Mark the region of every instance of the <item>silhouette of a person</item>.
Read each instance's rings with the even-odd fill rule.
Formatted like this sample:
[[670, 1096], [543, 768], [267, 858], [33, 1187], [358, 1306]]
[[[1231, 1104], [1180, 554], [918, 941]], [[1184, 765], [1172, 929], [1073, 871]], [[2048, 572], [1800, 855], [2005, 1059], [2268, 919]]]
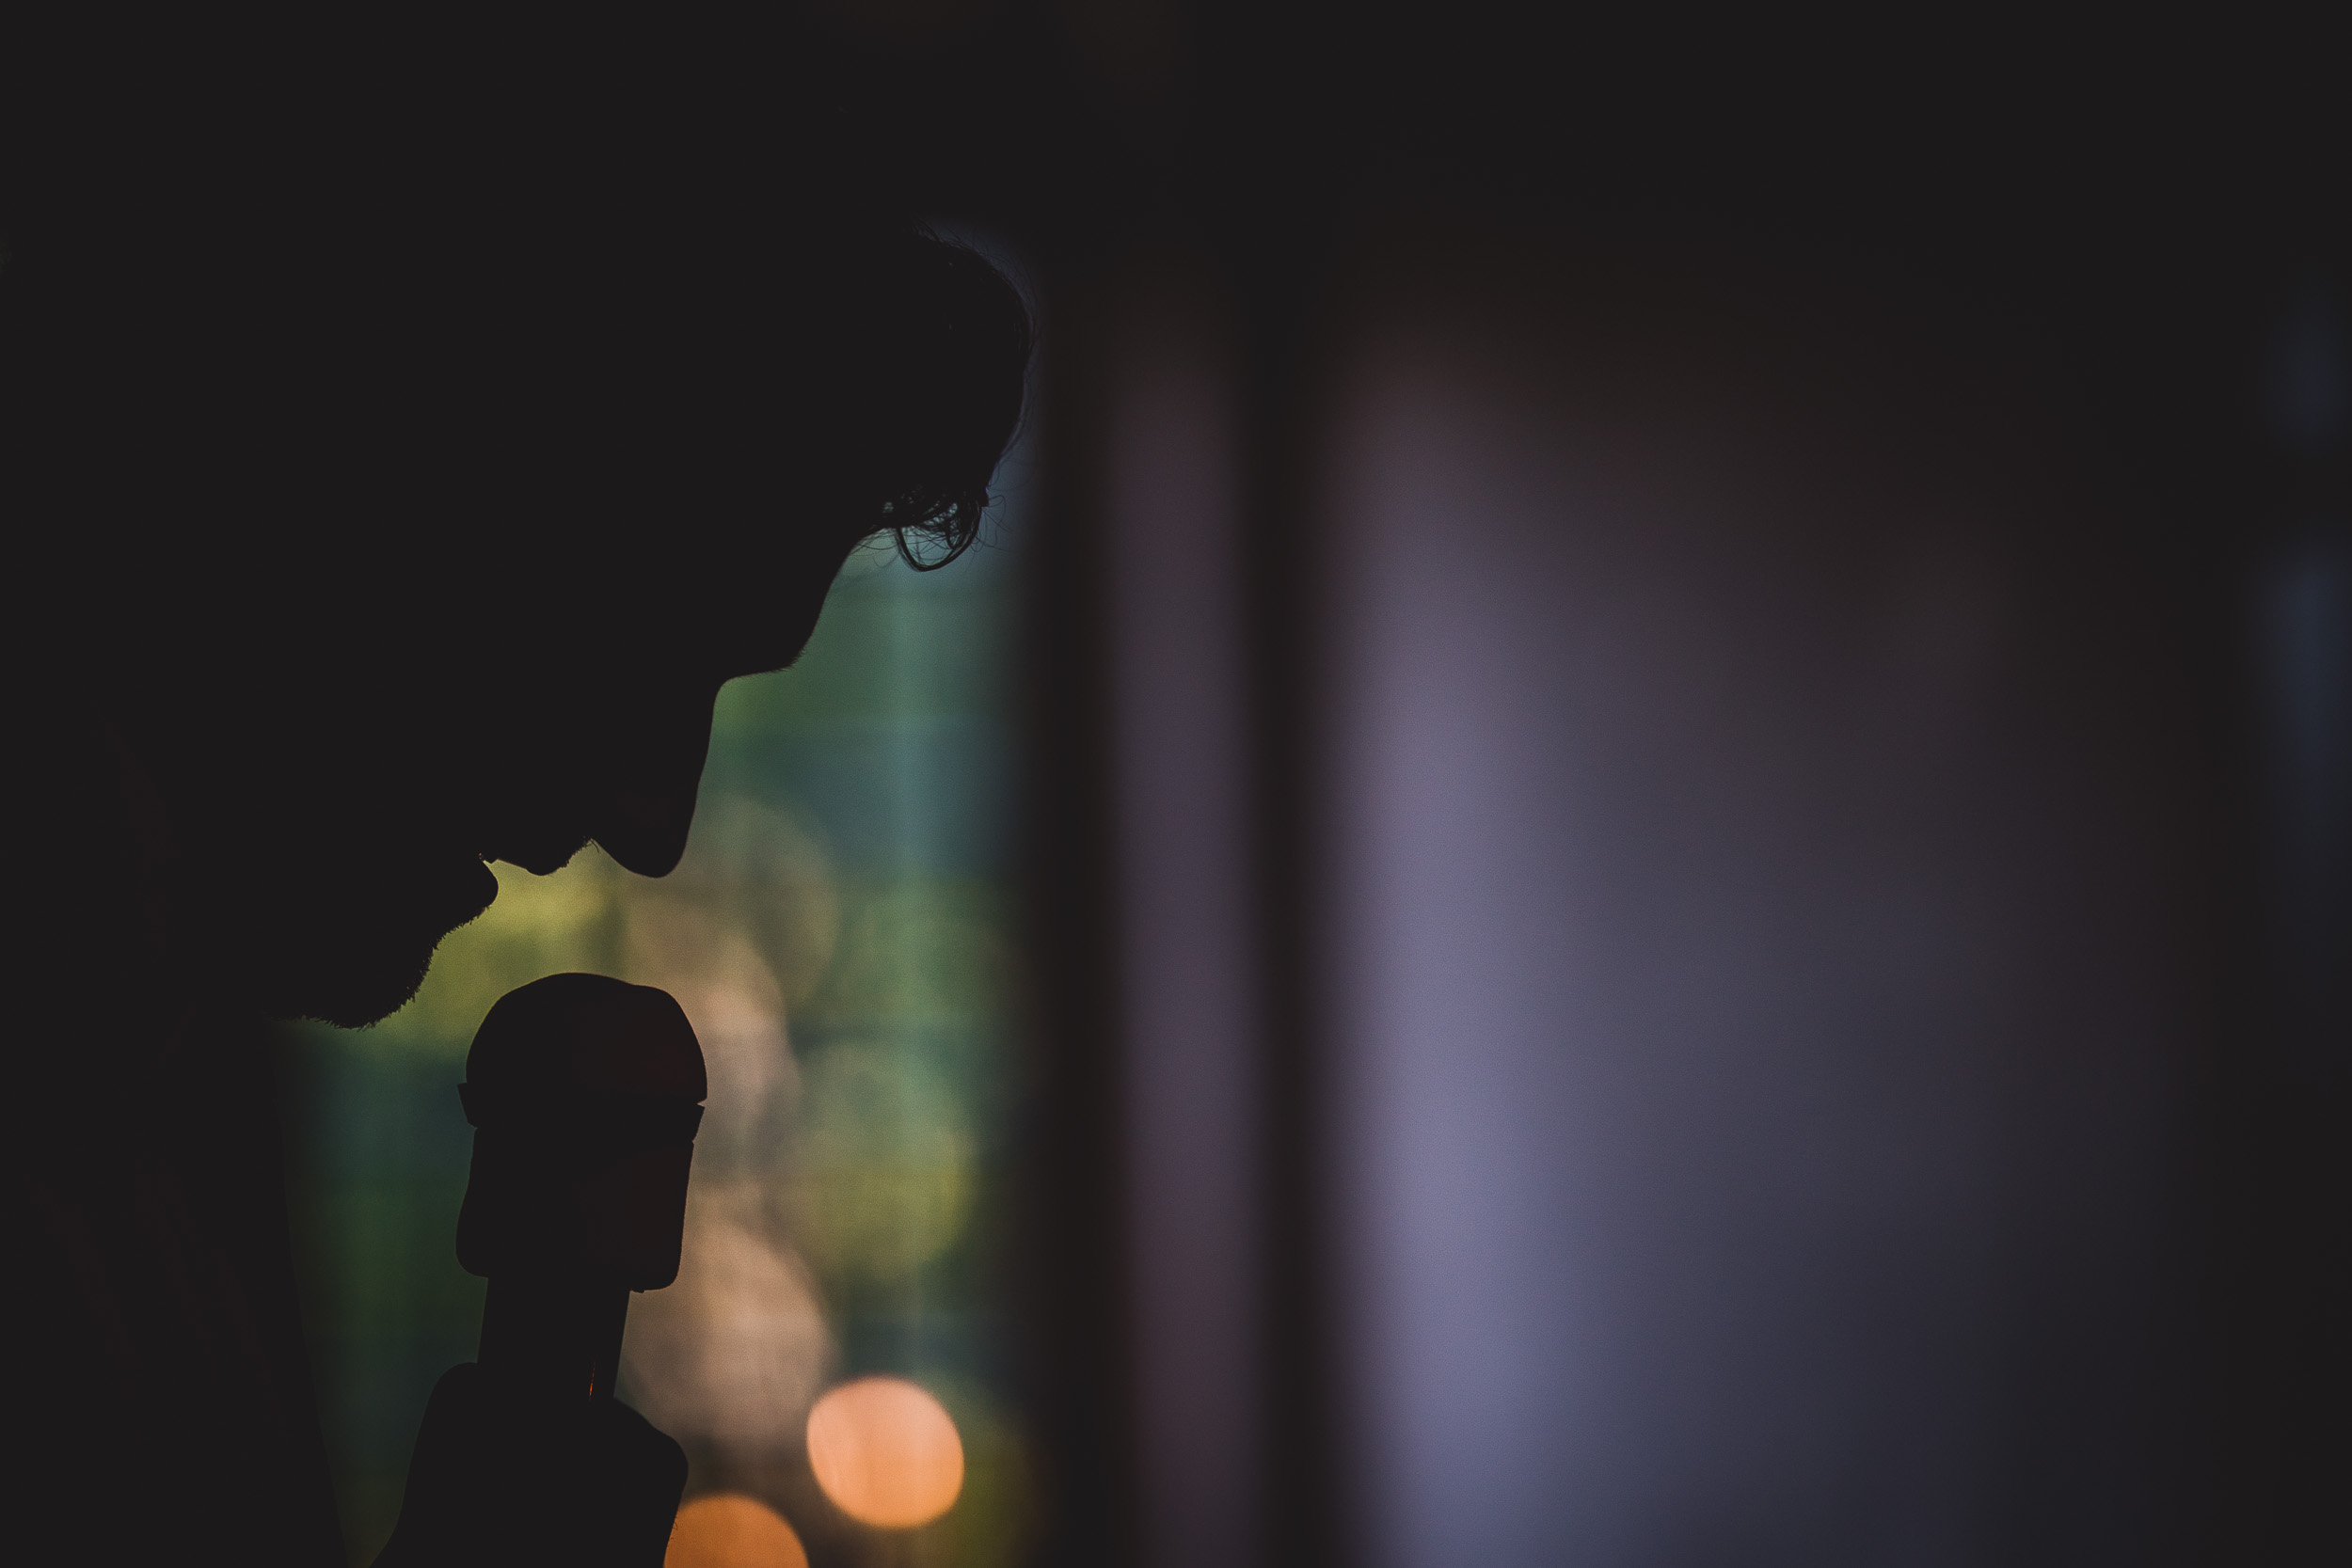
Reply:
[[[755, 150], [685, 139], [658, 157], [620, 138], [549, 161], [492, 147], [339, 170], [332, 187], [211, 174], [115, 211], [86, 198], [12, 234], [0, 287], [0, 495], [13, 558], [16, 974], [2, 1245], [17, 1313], [9, 1544], [79, 1561], [341, 1562], [293, 1288], [269, 1073], [252, 1020], [306, 1016], [352, 1026], [384, 1017], [415, 990], [437, 942], [495, 896], [490, 859], [548, 873], [592, 840], [631, 871], [660, 877], [681, 857], [720, 685], [794, 660], [848, 552], [888, 531], [930, 556], [968, 543], [1020, 410], [1030, 328], [1017, 294], [979, 258], [781, 172]], [[386, 1561], [516, 1560], [592, 1561], [641, 1514], [675, 1507], [682, 1463], [670, 1441], [616, 1405], [563, 1454], [521, 1429], [475, 1443], [499, 1467], [419, 1464], [455, 1533], [396, 1541]]]

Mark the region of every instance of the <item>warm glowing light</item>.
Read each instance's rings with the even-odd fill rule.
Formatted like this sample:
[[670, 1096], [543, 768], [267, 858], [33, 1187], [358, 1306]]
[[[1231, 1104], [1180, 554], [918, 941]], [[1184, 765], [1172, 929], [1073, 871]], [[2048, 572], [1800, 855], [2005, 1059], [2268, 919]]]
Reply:
[[768, 1506], [750, 1497], [723, 1494], [701, 1497], [684, 1504], [677, 1515], [664, 1560], [664, 1568], [807, 1568], [807, 1556], [799, 1539], [788, 1524]]
[[887, 1528], [913, 1528], [940, 1516], [954, 1503], [963, 1482], [964, 1462], [961, 1443], [951, 1418], [933, 1396], [914, 1384], [897, 1378], [870, 1377], [837, 1386], [818, 1400], [807, 1418], [807, 1447], [812, 1469], [827, 1496], [847, 1513], [864, 1523]]

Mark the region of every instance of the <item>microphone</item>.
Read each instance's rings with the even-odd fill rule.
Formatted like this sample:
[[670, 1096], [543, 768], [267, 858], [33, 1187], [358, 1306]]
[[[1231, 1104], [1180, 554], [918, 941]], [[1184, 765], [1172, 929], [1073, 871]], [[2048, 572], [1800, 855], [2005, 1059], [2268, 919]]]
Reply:
[[461, 1099], [475, 1132], [469, 1180], [458, 1225], [457, 1252], [463, 1268], [488, 1280], [477, 1363], [514, 1395], [549, 1407], [611, 1398], [630, 1292], [667, 1287], [678, 1274], [688, 1177], [707, 1082], [701, 1048], [680, 1006], [667, 992], [594, 974], [564, 973], [511, 990], [489, 1010], [470, 1047]]

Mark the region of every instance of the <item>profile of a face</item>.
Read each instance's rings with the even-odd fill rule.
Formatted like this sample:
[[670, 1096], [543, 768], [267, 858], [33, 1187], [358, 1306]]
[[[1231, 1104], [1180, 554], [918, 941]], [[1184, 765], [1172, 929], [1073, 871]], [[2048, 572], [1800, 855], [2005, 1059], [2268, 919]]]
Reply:
[[[187, 794], [181, 832], [191, 842], [184, 901], [208, 937], [198, 961], [274, 1015], [315, 1017], [348, 1026], [380, 1020], [413, 995], [441, 938], [484, 911], [498, 894], [490, 861], [549, 875], [592, 842], [630, 873], [666, 876], [687, 847], [718, 694], [727, 680], [789, 666], [813, 634], [826, 592], [856, 541], [854, 529], [834, 527], [758, 542], [759, 575], [748, 583], [727, 536], [675, 535], [659, 576], [675, 586], [665, 607], [585, 600], [515, 611], [501, 633], [406, 649], [388, 661], [377, 647], [340, 670], [330, 661], [255, 716], [269, 743], [232, 747], [215, 765], [223, 782], [248, 769], [259, 787]], [[274, 772], [301, 782], [298, 791], [275, 787]], [[349, 895], [318, 895], [363, 877]]]
[[271, 206], [161, 214], [11, 261], [12, 312], [0, 316], [0, 501], [38, 524], [28, 575], [63, 586], [76, 645], [53, 651], [150, 781], [167, 818], [168, 989], [348, 1025], [382, 1018], [415, 991], [437, 942], [496, 896], [490, 860], [548, 874], [593, 841], [631, 872], [663, 876], [684, 853], [718, 690], [728, 679], [789, 665], [813, 631], [830, 583], [855, 545], [894, 527], [967, 544], [1022, 405], [1031, 328], [1019, 294], [978, 256], [868, 212], [741, 201], [745, 182], [701, 157], [625, 176], [588, 163], [517, 198], [458, 163], [400, 186], [412, 223], [332, 221]]

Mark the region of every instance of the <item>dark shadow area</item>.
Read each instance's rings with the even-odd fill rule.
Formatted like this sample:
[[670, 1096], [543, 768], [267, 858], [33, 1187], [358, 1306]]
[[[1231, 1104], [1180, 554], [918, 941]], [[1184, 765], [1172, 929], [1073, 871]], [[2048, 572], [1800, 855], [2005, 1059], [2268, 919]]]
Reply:
[[[662, 877], [683, 854], [721, 686], [797, 658], [846, 554], [877, 534], [935, 562], [969, 544], [1020, 410], [1030, 325], [1016, 294], [973, 252], [938, 242], [867, 191], [679, 100], [572, 123], [595, 95], [512, 101], [452, 80], [429, 128], [402, 122], [406, 80], [388, 58], [289, 80], [219, 40], [32, 38], [38, 79], [12, 92], [4, 320], [7, 505], [18, 582], [36, 597], [14, 621], [24, 680], [13, 780], [28, 839], [25, 1101], [85, 1111], [30, 1121], [10, 1140], [9, 1224], [35, 1363], [18, 1516], [102, 1532], [107, 1560], [197, 1551], [257, 1561], [340, 1558], [292, 1287], [264, 1018], [369, 1024], [413, 993], [439, 940], [496, 896], [492, 862], [548, 874], [590, 843], [634, 874]], [[497, 1465], [443, 1464], [431, 1486], [459, 1513], [602, 1532], [611, 1551], [642, 1528], [644, 1426], [591, 1436], [577, 1467], [471, 1394], [468, 1418], [444, 1419]], [[749, 182], [775, 198], [752, 208], [730, 198]]]

